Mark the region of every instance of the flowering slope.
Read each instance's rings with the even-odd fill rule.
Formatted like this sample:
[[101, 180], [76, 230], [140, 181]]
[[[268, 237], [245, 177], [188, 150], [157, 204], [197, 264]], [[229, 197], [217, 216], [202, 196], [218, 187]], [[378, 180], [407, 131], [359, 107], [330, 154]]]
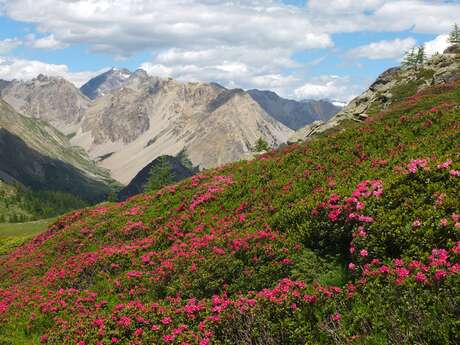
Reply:
[[154, 194], [141, 195], [124, 202], [78, 211], [63, 217], [44, 233], [0, 259], [0, 344], [291, 344], [452, 344], [460, 342], [459, 302], [460, 262], [460, 146], [460, 81], [427, 90], [370, 117], [364, 124], [350, 123], [306, 144], [289, 146], [262, 156], [251, 162], [242, 162], [203, 172], [175, 186], [169, 186]]

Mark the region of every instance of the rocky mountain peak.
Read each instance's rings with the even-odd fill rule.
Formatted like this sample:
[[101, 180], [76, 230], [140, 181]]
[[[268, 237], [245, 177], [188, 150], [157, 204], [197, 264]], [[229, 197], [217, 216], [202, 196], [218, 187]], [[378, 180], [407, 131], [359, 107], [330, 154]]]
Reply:
[[130, 84], [137, 84], [146, 80], [149, 78], [147, 72], [141, 69], [137, 69], [134, 73], [124, 68], [121, 69], [113, 68], [95, 77], [90, 80], [80, 88], [81, 92], [89, 98], [93, 100], [104, 96]]
[[296, 130], [315, 121], [327, 121], [334, 115], [342, 109], [328, 101], [320, 100], [308, 100], [298, 101], [286, 99], [279, 96], [274, 92], [270, 91], [254, 90], [248, 90], [249, 95], [271, 116], [290, 128]]
[[29, 81], [23, 81], [15, 80], [9, 83], [0, 90], [2, 98], [12, 106], [18, 112], [28, 117], [37, 118], [41, 119], [50, 123], [62, 131], [66, 132], [66, 128], [78, 122], [82, 117], [90, 102], [72, 83], [60, 77], [48, 76], [41, 74]]

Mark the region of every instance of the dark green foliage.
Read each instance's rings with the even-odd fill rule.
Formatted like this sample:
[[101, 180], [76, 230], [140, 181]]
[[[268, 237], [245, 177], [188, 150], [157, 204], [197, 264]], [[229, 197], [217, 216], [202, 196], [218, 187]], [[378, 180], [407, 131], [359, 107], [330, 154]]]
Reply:
[[160, 156], [154, 160], [140, 171], [125, 188], [120, 191], [117, 196], [119, 200], [125, 200], [130, 197], [148, 191], [150, 192], [155, 191], [166, 185], [180, 181], [191, 176], [199, 170], [197, 169], [188, 158], [184, 149], [177, 157], [167, 156]]
[[420, 47], [414, 48], [408, 52], [407, 52], [405, 57], [402, 63], [402, 66], [409, 69], [413, 69], [417, 70], [426, 62], [426, 58], [425, 49], [424, 45], [421, 45]]
[[267, 141], [262, 138], [259, 138], [255, 143], [253, 149], [254, 152], [259, 152], [268, 151], [270, 148], [269, 143], [268, 145]]
[[460, 44], [460, 30], [459, 26], [455, 23], [452, 30], [449, 35], [449, 43], [453, 44], [452, 45], [456, 44]]
[[0, 191], [0, 223], [4, 222], [17, 223], [52, 217], [63, 214], [71, 210], [86, 207], [88, 203], [80, 198], [71, 194], [57, 191], [35, 191], [19, 186], [8, 186], [2, 183]]

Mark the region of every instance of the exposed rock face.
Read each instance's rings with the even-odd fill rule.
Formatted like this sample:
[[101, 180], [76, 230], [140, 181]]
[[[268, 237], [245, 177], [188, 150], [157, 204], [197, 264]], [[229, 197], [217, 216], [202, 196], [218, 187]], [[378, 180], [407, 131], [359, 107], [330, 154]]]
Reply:
[[154, 160], [141, 170], [125, 188], [120, 191], [117, 198], [121, 201], [125, 200], [130, 197], [144, 192], [145, 185], [147, 184], [152, 168], [160, 164], [160, 160], [164, 160], [168, 164], [172, 171], [171, 180], [174, 182], [178, 182], [194, 175], [195, 174], [195, 170], [188, 167], [183, 164], [179, 158], [170, 156], [160, 156]]
[[1, 95], [2, 90], [6, 88], [6, 87], [10, 85], [11, 82], [9, 81], [5, 81], [7, 80], [0, 79], [0, 95]]
[[268, 114], [288, 127], [295, 130], [299, 129], [306, 125], [319, 120], [326, 121], [339, 112], [341, 108], [334, 105], [330, 102], [323, 100], [316, 101], [312, 100], [299, 101], [285, 99], [270, 91], [250, 90], [248, 92], [251, 96]]
[[449, 46], [444, 52], [444, 54], [460, 54], [460, 44], [456, 44]]
[[1, 92], [1, 97], [20, 113], [28, 117], [41, 119], [50, 123], [55, 127], [62, 131], [67, 133], [71, 131], [72, 126], [81, 121], [90, 103], [90, 101], [71, 83], [62, 78], [39, 75], [38, 77], [30, 81], [21, 81], [15, 80], [9, 83]]
[[382, 73], [372, 85], [362, 94], [353, 100], [341, 111], [325, 123], [302, 128], [290, 137], [289, 141], [293, 142], [306, 140], [314, 135], [335, 127], [345, 120], [362, 121], [367, 118], [369, 113], [386, 109], [394, 101], [404, 98], [424, 89], [429, 86], [449, 82], [460, 77], [460, 60], [456, 54], [439, 54], [434, 56], [418, 70], [397, 68], [392, 68]]
[[182, 83], [169, 79], [141, 76], [130, 77], [123, 87], [95, 100], [89, 108], [72, 142], [85, 148], [94, 159], [99, 158], [102, 166], [112, 171], [113, 177], [123, 183], [128, 183], [137, 173], [154, 159], [162, 155], [176, 155], [185, 148], [193, 164], [202, 168], [212, 167], [241, 159], [255, 141], [261, 137], [271, 144], [276, 145], [285, 142], [292, 131], [266, 113], [250, 95], [242, 90], [228, 90], [215, 84], [195, 83]]
[[19, 114], [4, 101], [0, 99], [0, 171], [5, 180], [15, 180], [26, 186], [39, 190], [57, 190], [72, 193], [88, 200], [95, 201], [101, 200], [110, 190], [106, 183], [111, 182], [108, 172], [96, 166], [95, 162], [91, 161], [83, 150], [72, 147], [66, 137], [54, 128], [43, 121], [25, 117]]
[[253, 90], [249, 93], [239, 89], [229, 90], [215, 83], [181, 83], [169, 78], [165, 79], [148, 76], [144, 70], [138, 70], [132, 73], [127, 70], [113, 69], [87, 82], [80, 90], [62, 79], [40, 76], [29, 82], [13, 81], [3, 88], [2, 95], [14, 108], [30, 117], [39, 118], [49, 122], [71, 138], [72, 145], [82, 146], [99, 165], [110, 170], [116, 180], [126, 184], [143, 168], [157, 157], [164, 155], [173, 156], [186, 149], [193, 164], [202, 168], [208, 168], [245, 158], [256, 140], [262, 138], [274, 146], [284, 143], [293, 132], [291, 128], [297, 128], [316, 119], [328, 119], [338, 108], [327, 102], [297, 102], [284, 99], [273, 93]]
[[81, 92], [89, 98], [93, 100], [97, 98], [102, 97], [114, 91], [119, 89], [128, 83], [132, 83], [132, 79], [138, 78], [143, 79], [148, 78], [146, 72], [142, 70], [138, 70], [133, 73], [126, 69], [120, 69], [112, 68], [112, 69], [92, 79], [85, 84], [80, 88]]
[[314, 122], [306, 126], [305, 126], [297, 131], [288, 139], [288, 143], [295, 143], [299, 141], [303, 141], [304, 139], [309, 137], [315, 133], [316, 133], [318, 129], [325, 125], [325, 122], [321, 121], [314, 121]]

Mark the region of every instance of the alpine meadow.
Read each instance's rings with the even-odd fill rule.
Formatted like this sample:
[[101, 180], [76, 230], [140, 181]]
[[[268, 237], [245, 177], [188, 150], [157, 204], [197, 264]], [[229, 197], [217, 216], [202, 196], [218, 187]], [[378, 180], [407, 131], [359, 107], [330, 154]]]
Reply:
[[[40, 10], [31, 10], [28, 0], [0, 1], [0, 48], [0, 345], [112, 345], [172, 344], [181, 345], [454, 345], [460, 342], [460, 29], [455, 22], [460, 6], [456, 1], [300, 1], [235, 1], [174, 0], [84, 1], [46, 0]], [[330, 69], [330, 75], [314, 76], [313, 70]], [[114, 61], [124, 68], [98, 68]], [[411, 18], [394, 8], [411, 9]], [[385, 30], [375, 28], [373, 22], [388, 25]]]

